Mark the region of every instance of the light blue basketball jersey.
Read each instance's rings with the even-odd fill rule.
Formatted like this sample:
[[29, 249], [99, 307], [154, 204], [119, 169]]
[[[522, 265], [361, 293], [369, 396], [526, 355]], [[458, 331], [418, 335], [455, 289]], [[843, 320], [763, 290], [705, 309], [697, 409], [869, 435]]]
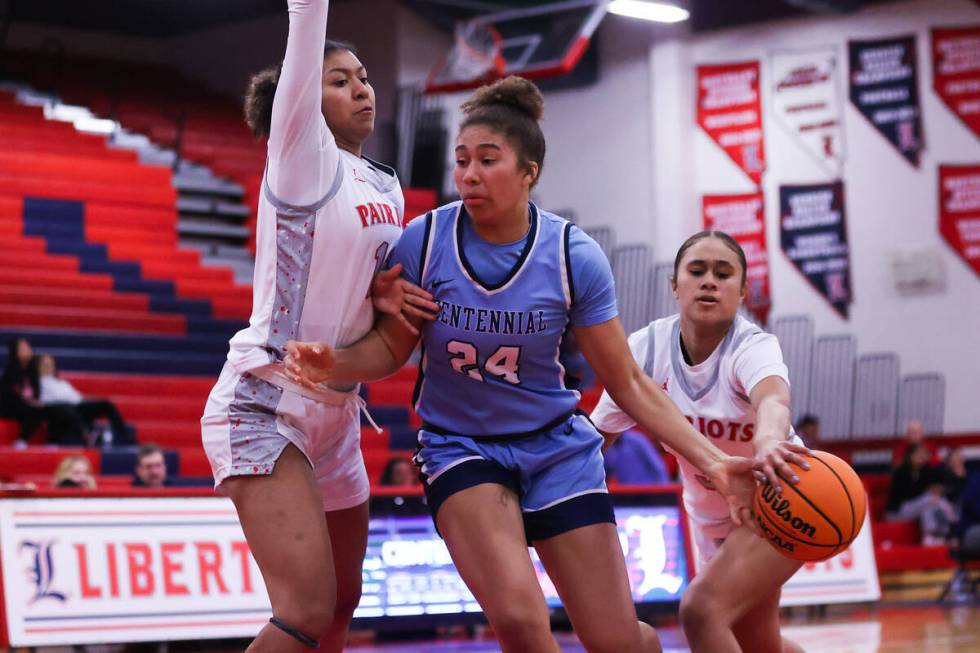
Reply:
[[568, 378], [563, 360], [568, 348], [570, 313], [574, 294], [569, 258], [570, 222], [530, 205], [530, 229], [519, 257], [510, 272], [494, 284], [480, 278], [462, 247], [465, 213], [461, 202], [453, 202], [428, 214], [422, 243], [418, 279], [421, 286], [432, 293], [441, 310], [437, 319], [422, 325], [423, 354], [415, 400], [416, 409], [427, 425], [457, 434], [482, 437], [535, 431], [575, 409], [580, 397], [574, 379]]

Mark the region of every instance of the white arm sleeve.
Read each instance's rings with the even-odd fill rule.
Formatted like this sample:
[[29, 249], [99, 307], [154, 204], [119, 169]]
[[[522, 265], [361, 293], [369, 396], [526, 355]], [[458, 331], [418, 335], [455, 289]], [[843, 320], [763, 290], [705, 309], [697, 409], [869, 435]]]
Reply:
[[[606, 391], [603, 391], [599, 401], [589, 417], [599, 431], [618, 433], [634, 427], [637, 422], [619, 408]], [[647, 355], [648, 342], [648, 328], [644, 327], [629, 336], [628, 343], [634, 359], [642, 367]]]
[[332, 185], [336, 173], [340, 155], [337, 145], [321, 114], [323, 61], [329, 0], [289, 0], [289, 29], [285, 56], [274, 99], [268, 147], [268, 184], [273, 194], [283, 202], [296, 205], [308, 205], [318, 202]]
[[759, 333], [749, 337], [734, 355], [733, 364], [733, 370], [736, 382], [744, 389], [745, 395], [749, 396], [756, 385], [764, 379], [770, 376], [776, 376], [783, 379], [789, 386], [788, 369], [784, 363], [780, 346], [778, 340], [774, 335], [766, 333]]

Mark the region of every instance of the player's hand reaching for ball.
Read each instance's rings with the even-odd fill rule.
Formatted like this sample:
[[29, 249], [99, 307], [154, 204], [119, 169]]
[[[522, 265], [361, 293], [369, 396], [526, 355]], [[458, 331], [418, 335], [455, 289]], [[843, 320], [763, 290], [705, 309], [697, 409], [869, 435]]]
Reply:
[[336, 362], [334, 349], [325, 343], [319, 342], [299, 342], [290, 340], [286, 344], [285, 349], [287, 354], [283, 362], [287, 376], [293, 381], [305, 387], [314, 388], [319, 384], [330, 379], [331, 372]]
[[419, 335], [419, 330], [407, 319], [411, 317], [427, 320], [434, 320], [440, 309], [439, 305], [432, 301], [432, 295], [421, 288], [400, 277], [403, 267], [400, 263], [389, 269], [378, 272], [372, 282], [371, 295], [374, 306], [378, 311], [395, 316], [412, 335]]
[[805, 459], [811, 455], [810, 450], [803, 445], [784, 440], [763, 439], [756, 443], [756, 453], [753, 466], [757, 477], [760, 482], [772, 484], [778, 493], [782, 493], [782, 483], [786, 481], [795, 483], [799, 480], [790, 463], [796, 465], [805, 470], [809, 469], [809, 464]]
[[755, 497], [756, 483], [753, 471], [754, 461], [748, 458], [733, 456], [726, 456], [705, 470], [713, 488], [728, 500], [732, 520], [738, 525], [745, 525], [758, 534], [758, 528], [753, 515], [753, 506]]

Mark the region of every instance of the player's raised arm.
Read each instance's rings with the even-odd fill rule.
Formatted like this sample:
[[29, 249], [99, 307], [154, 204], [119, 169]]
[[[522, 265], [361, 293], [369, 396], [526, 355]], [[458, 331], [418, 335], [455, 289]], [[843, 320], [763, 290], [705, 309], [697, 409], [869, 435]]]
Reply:
[[328, 0], [288, 0], [289, 28], [285, 55], [277, 80], [269, 130], [268, 151], [269, 160], [278, 164], [268, 167], [268, 184], [276, 197], [291, 204], [304, 205], [320, 200], [335, 177], [339, 159], [336, 142], [322, 114], [323, 85], [329, 82], [324, 70]]

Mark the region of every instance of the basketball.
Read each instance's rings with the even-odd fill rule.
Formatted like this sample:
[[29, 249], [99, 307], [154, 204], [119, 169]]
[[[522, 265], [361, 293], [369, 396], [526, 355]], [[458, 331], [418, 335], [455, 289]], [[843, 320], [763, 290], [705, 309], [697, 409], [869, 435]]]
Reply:
[[855, 538], [862, 527], [866, 510], [865, 490], [855, 471], [842, 459], [823, 451], [813, 451], [808, 471], [791, 464], [800, 480], [795, 484], [783, 478], [781, 495], [771, 484], [760, 485], [757, 489], [755, 501], [756, 518], [766, 540], [785, 556], [800, 561], [819, 561], [829, 559], [846, 548]]

